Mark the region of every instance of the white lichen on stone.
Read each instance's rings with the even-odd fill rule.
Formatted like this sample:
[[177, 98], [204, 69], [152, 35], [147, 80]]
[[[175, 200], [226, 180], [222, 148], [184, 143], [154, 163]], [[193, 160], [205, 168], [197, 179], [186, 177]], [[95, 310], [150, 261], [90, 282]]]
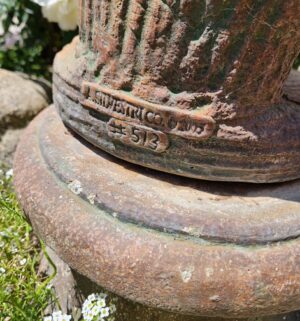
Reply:
[[83, 190], [82, 185], [81, 187], [81, 182], [77, 180], [72, 181], [69, 185], [68, 183], [68, 187], [75, 195], [79, 195]]
[[206, 277], [210, 278], [214, 273], [214, 269], [209, 267], [207, 269], [206, 267], [205, 274], [206, 272]]
[[214, 302], [218, 302], [222, 300], [221, 299], [219, 295], [214, 295], [209, 298], [210, 300], [210, 301]]
[[186, 268], [180, 270], [181, 277], [184, 283], [188, 283], [191, 279], [194, 271], [194, 266], [190, 266]]
[[95, 204], [95, 200], [96, 196], [95, 194], [90, 194], [89, 196], [88, 194], [88, 199], [90, 203], [90, 204], [94, 205]]

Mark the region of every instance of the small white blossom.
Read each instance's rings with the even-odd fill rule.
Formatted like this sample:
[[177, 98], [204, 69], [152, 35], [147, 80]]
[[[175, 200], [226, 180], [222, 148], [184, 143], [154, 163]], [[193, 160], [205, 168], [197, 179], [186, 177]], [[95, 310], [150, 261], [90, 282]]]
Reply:
[[106, 306], [106, 304], [105, 299], [100, 298], [100, 300], [99, 298], [96, 304], [99, 308], [102, 308]]
[[60, 311], [56, 311], [55, 313], [54, 311], [52, 315], [53, 321], [60, 321], [60, 319], [62, 316], [62, 312]]
[[103, 318], [104, 317], [108, 317], [110, 313], [109, 314], [110, 310], [107, 306], [106, 308], [102, 308], [101, 311], [101, 317]]
[[87, 300], [91, 302], [92, 301], [96, 300], [96, 295], [94, 294], [92, 294], [88, 296]]
[[[15, 246], [11, 246], [11, 253], [14, 254], [18, 252], [18, 248]], [[0, 245], [0, 247], [1, 247], [1, 246]]]
[[93, 316], [96, 316], [100, 314], [101, 312], [101, 308], [99, 306], [95, 305], [91, 310], [91, 314], [92, 312]]
[[27, 263], [27, 259], [25, 258], [21, 260], [19, 261], [21, 262], [19, 262], [21, 266], [23, 266]]
[[43, 321], [52, 321], [52, 317], [50, 316], [46, 316], [48, 317], [44, 317]]
[[84, 320], [87, 321], [92, 321], [94, 316], [90, 310], [89, 312], [85, 313]]
[[6, 179], [10, 179], [13, 175], [13, 169], [11, 169], [7, 171], [5, 175]]
[[6, 272], [5, 268], [1, 267], [0, 268], [0, 275], [5, 273]]
[[116, 310], [116, 306], [112, 303], [113, 301], [112, 299], [108, 299], [108, 298], [107, 294], [103, 293], [98, 293], [100, 294], [92, 294], [88, 296], [88, 297], [83, 304], [82, 308], [83, 320], [86, 321], [114, 321], [114, 317], [110, 314], [112, 314], [117, 311]]
[[60, 311], [55, 311], [57, 312], [53, 312], [52, 317], [50, 317], [49, 321], [70, 321], [72, 317], [71, 316], [71, 315], [64, 314]]
[[1, 237], [5, 237], [5, 238], [9, 237], [8, 233], [5, 231], [1, 231], [0, 234]]
[[97, 298], [100, 299], [106, 299], [108, 295], [105, 293], [99, 293], [98, 295], [97, 293]]
[[9, 295], [10, 294], [14, 291], [13, 290], [12, 286], [9, 286], [5, 288], [5, 293]]
[[70, 321], [72, 317], [69, 315], [64, 314], [64, 315], [61, 316], [60, 321]]

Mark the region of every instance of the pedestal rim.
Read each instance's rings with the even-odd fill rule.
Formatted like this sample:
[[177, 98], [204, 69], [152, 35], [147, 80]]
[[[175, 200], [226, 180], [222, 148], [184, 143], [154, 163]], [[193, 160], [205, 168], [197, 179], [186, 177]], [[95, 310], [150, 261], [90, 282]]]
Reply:
[[81, 143], [71, 144], [66, 149], [65, 144], [59, 135], [45, 136], [43, 132], [62, 131], [60, 127], [52, 127], [45, 120], [40, 135], [40, 151], [44, 160], [51, 171], [66, 185], [79, 181], [81, 185], [80, 197], [113, 216], [117, 216], [120, 221], [171, 234], [177, 234], [181, 237], [191, 238], [198, 242], [222, 243], [236, 245], [253, 245], [257, 246], [279, 242], [299, 237], [300, 225], [299, 219], [300, 207], [300, 180], [289, 183], [270, 185], [261, 185], [199, 181], [162, 173], [125, 162], [96, 149], [77, 136]]
[[[198, 315], [237, 317], [274, 314], [296, 310], [300, 305], [300, 277], [296, 267], [300, 262], [300, 247], [298, 239], [264, 246], [235, 246], [228, 244], [219, 244], [192, 241], [119, 221], [82, 200], [54, 175], [42, 160], [38, 136], [42, 122], [59, 121], [52, 110], [48, 110], [40, 115], [28, 128], [18, 148], [15, 163], [15, 185], [20, 201], [36, 232], [71, 266], [97, 283], [122, 296], [147, 305], [175, 312]], [[66, 140], [73, 139], [67, 131], [60, 132], [55, 135], [63, 135]]]

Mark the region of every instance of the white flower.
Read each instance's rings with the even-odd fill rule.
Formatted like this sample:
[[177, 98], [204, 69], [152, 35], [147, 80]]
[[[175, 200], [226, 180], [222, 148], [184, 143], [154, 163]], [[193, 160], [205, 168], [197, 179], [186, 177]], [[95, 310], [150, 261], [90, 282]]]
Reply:
[[48, 320], [51, 321], [70, 321], [72, 317], [71, 316], [71, 315], [64, 314], [63, 315], [61, 311], [55, 311], [57, 312], [53, 312], [52, 317], [53, 318]]
[[102, 309], [98, 306], [96, 305], [92, 308], [91, 313], [95, 316], [96, 316], [100, 314], [101, 310]]
[[23, 259], [19, 261], [21, 262], [19, 262], [21, 266], [24, 266], [26, 264], [27, 260], [26, 258]]
[[44, 317], [43, 321], [52, 321], [52, 317], [50, 316], [46, 316], [48, 317]]
[[97, 294], [97, 298], [102, 299], [106, 299], [107, 298], [107, 294], [103, 293], [99, 293], [101, 294]]
[[61, 311], [56, 311], [55, 313], [54, 311], [52, 315], [53, 321], [61, 321], [62, 313]]
[[5, 273], [7, 271], [2, 267], [0, 267], [0, 275]]
[[5, 288], [5, 293], [9, 295], [10, 294], [14, 291], [13, 290], [12, 286], [9, 286]]
[[64, 314], [64, 315], [61, 316], [60, 321], [70, 321], [72, 317], [69, 315]]
[[60, 311], [56, 311], [55, 313], [54, 311], [52, 315], [53, 319], [55, 318], [58, 318], [62, 316], [62, 312]]
[[101, 317], [108, 317], [110, 313], [110, 310], [107, 306], [106, 308], [102, 308], [101, 311]]
[[9, 236], [7, 232], [5, 231], [1, 231], [0, 234], [1, 237], [8, 237]]
[[[11, 253], [14, 254], [18, 252], [18, 248], [15, 246], [11, 246]], [[1, 247], [1, 246], [0, 245], [0, 247]]]
[[13, 169], [11, 169], [7, 171], [5, 175], [6, 179], [8, 179], [12, 177], [13, 175]]
[[44, 17], [48, 19], [51, 22], [57, 22], [62, 30], [72, 30], [76, 29], [78, 22], [79, 11], [78, 4], [78, 0], [32, 0], [42, 6], [42, 10]]
[[96, 295], [94, 294], [90, 294], [92, 295], [89, 295], [87, 299], [88, 301], [92, 301], [96, 300]]
[[98, 307], [102, 308], [106, 306], [106, 304], [105, 299], [99, 299], [96, 304], [97, 304]]
[[84, 302], [83, 307], [83, 311], [89, 311], [93, 306], [93, 302], [92, 302], [88, 299]]
[[89, 312], [84, 315], [84, 320], [87, 321], [92, 321], [94, 316], [90, 310]]
[[[88, 296], [88, 297], [83, 304], [82, 308], [83, 320], [86, 321], [114, 321], [114, 317], [110, 314], [112, 314], [117, 311], [116, 310], [116, 306], [111, 302], [115, 301], [112, 299], [107, 299], [107, 300], [109, 304], [106, 303], [107, 294], [103, 293], [98, 293], [100, 294], [92, 294]], [[111, 316], [108, 318], [106, 317]]]

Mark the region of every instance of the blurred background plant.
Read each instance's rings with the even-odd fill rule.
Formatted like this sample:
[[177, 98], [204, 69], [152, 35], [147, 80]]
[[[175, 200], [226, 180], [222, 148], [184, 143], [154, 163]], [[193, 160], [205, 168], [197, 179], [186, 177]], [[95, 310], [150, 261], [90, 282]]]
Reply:
[[[55, 54], [77, 34], [76, 24], [67, 22], [71, 20], [66, 19], [66, 15], [70, 15], [74, 22], [75, 9], [74, 4], [77, 0], [51, 0], [49, 5], [43, 8], [39, 5], [44, 3], [36, 3], [30, 0], [0, 0], [0, 68], [16, 71], [23, 72], [27, 74], [48, 79], [51, 79], [51, 67]], [[60, 19], [60, 21], [55, 21], [55, 14]], [[60, 27], [64, 29], [76, 29], [74, 30], [61, 30]], [[48, 20], [59, 22], [59, 25], [50, 21]], [[66, 23], [61, 23], [66, 20]], [[44, 15], [48, 18], [47, 20]]]

